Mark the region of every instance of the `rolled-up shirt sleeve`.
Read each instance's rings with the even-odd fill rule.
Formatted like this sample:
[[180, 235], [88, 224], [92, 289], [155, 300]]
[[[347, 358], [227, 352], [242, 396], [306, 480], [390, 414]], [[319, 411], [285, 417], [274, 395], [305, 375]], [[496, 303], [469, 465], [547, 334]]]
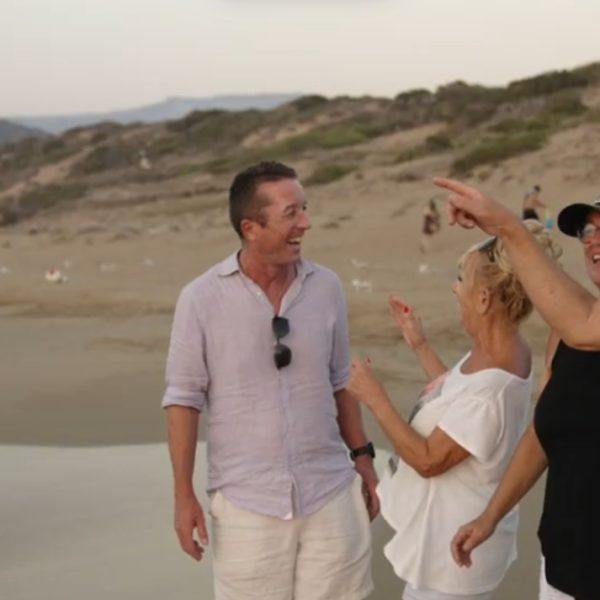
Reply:
[[209, 381], [205, 352], [205, 333], [195, 299], [192, 286], [188, 285], [181, 293], [176, 306], [172, 329], [166, 368], [166, 389], [161, 404], [163, 408], [175, 405], [190, 407], [201, 412], [205, 404]]
[[335, 292], [335, 320], [333, 334], [333, 341], [330, 362], [330, 378], [332, 386], [334, 392], [338, 391], [346, 386], [350, 377], [349, 333], [348, 332], [347, 307], [341, 282], [337, 278]]

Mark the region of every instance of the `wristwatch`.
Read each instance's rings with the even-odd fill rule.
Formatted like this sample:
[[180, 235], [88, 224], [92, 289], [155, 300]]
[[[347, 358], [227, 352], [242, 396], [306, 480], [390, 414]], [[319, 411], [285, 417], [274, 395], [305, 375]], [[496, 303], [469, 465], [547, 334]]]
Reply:
[[349, 455], [352, 460], [354, 460], [360, 456], [367, 455], [375, 459], [375, 450], [373, 445], [370, 441], [366, 445], [350, 450]]

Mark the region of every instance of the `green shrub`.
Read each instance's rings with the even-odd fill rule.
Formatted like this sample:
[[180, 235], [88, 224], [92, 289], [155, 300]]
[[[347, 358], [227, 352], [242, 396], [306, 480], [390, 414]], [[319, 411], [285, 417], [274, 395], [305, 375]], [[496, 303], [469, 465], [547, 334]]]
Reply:
[[507, 92], [509, 98], [513, 100], [551, 94], [561, 90], [583, 87], [587, 84], [586, 75], [580, 71], [554, 71], [546, 73], [533, 77], [512, 82], [508, 85]]
[[392, 177], [392, 180], [398, 183], [410, 183], [420, 181], [423, 177], [413, 173], [409, 172], [407, 173], [402, 173]]
[[268, 113], [257, 110], [250, 110], [233, 112], [217, 110], [210, 111], [196, 111], [191, 113], [186, 117], [178, 121], [172, 121], [167, 126], [168, 130], [178, 135], [178, 145], [192, 148], [196, 150], [213, 150], [238, 144], [248, 135], [255, 130], [263, 126], [268, 120]]
[[193, 111], [182, 118], [177, 120], [167, 122], [166, 126], [168, 130], [175, 132], [181, 132], [189, 130], [195, 126], [203, 123], [208, 120], [227, 114], [225, 110], [218, 110], [208, 110], [204, 111], [198, 110]]
[[589, 111], [586, 116], [586, 120], [589, 122], [594, 123], [600, 123], [600, 109], [595, 109]]
[[34, 188], [24, 193], [16, 199], [4, 204], [0, 209], [0, 225], [9, 225], [28, 218], [41, 211], [49, 209], [64, 203], [72, 202], [78, 199], [84, 195], [86, 191], [86, 187], [80, 184], [74, 183], [69, 184], [53, 184]]
[[77, 164], [74, 170], [79, 173], [84, 174], [91, 174], [106, 171], [111, 169], [130, 166], [136, 164], [138, 157], [136, 149], [125, 143], [120, 140], [115, 140], [98, 145], [81, 160]]
[[423, 88], [418, 89], [408, 90], [408, 91], [397, 94], [394, 100], [396, 102], [403, 105], [408, 105], [410, 104], [419, 103], [430, 100], [434, 95], [428, 90]]
[[452, 142], [448, 135], [441, 133], [428, 136], [425, 141], [425, 147], [433, 152], [438, 151], [443, 151], [452, 148], [453, 146]]
[[323, 96], [319, 95], [308, 95], [297, 99], [290, 102], [289, 105], [294, 107], [300, 112], [310, 111], [311, 110], [321, 106], [329, 102], [327, 98]]
[[351, 172], [355, 170], [355, 166], [336, 164], [327, 164], [316, 167], [315, 171], [305, 180], [306, 185], [322, 185], [342, 178]]
[[452, 148], [453, 144], [449, 137], [445, 134], [439, 133], [427, 137], [424, 143], [401, 151], [395, 158], [393, 162], [396, 164], [410, 161], [429, 155], [445, 151]]
[[580, 115], [587, 110], [581, 101], [580, 94], [573, 90], [564, 90], [548, 98], [543, 114], [550, 116], [564, 117]]
[[334, 126], [319, 128], [300, 135], [294, 136], [283, 140], [265, 149], [266, 152], [278, 156], [288, 156], [298, 154], [309, 150], [320, 149], [334, 149], [358, 144], [368, 140], [367, 136], [357, 128], [351, 125], [349, 126]]
[[90, 139], [90, 145], [95, 145], [100, 143], [108, 139], [109, 135], [109, 133], [105, 131], [98, 131], [94, 133]]
[[194, 174], [203, 171], [204, 169], [203, 165], [199, 164], [183, 164], [178, 167], [177, 175], [182, 177]]
[[488, 88], [483, 86], [466, 84], [461, 80], [447, 85], [439, 87], [435, 95], [435, 99], [432, 104], [428, 121], [441, 120], [450, 123], [456, 123], [462, 127], [470, 127], [478, 124], [490, 118], [495, 112], [500, 103], [504, 101], [506, 94], [503, 88]]
[[159, 157], [170, 154], [176, 153], [180, 149], [182, 145], [180, 136], [169, 134], [153, 141], [148, 147], [147, 152], [150, 157]]
[[594, 62], [577, 68], [572, 71], [573, 74], [584, 79], [587, 85], [592, 85], [600, 82], [600, 62]]
[[397, 155], [393, 161], [394, 164], [398, 164], [411, 161], [422, 157], [428, 154], [423, 145], [406, 149], [402, 151]]
[[542, 147], [546, 139], [546, 132], [542, 130], [516, 132], [479, 143], [476, 147], [454, 161], [451, 169], [456, 173], [464, 173], [469, 171], [479, 165], [499, 162], [508, 158], [536, 150]]

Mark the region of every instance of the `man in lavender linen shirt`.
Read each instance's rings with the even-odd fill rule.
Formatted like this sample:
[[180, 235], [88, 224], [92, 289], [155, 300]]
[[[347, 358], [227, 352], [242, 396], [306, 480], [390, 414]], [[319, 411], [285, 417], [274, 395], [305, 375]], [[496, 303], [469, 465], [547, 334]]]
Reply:
[[175, 482], [175, 528], [183, 551], [200, 561], [208, 543], [206, 515], [194, 492], [193, 475], [199, 414], [206, 420], [208, 472], [215, 592], [215, 600], [361, 600], [371, 592], [369, 516], [372, 520], [379, 511], [373, 462], [374, 452], [363, 431], [359, 405], [344, 389], [349, 379], [349, 351], [346, 306], [339, 278], [330, 270], [301, 258], [301, 240], [310, 227], [305, 193], [293, 169], [277, 162], [262, 162], [238, 174], [231, 185], [229, 200], [230, 220], [241, 241], [241, 249], [188, 284], [181, 293], [176, 308], [167, 365], [167, 387], [162, 404], [167, 408], [170, 452]]

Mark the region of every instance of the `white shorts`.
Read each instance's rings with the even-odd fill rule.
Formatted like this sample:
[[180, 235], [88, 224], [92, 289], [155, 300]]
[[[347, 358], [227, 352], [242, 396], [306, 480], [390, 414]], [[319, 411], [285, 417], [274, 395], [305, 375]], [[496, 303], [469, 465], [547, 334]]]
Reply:
[[543, 555], [541, 559], [540, 578], [540, 583], [539, 600], [575, 600], [573, 596], [568, 595], [554, 588], [547, 582], [545, 574], [545, 563]]
[[494, 595], [494, 591], [477, 594], [465, 595], [461, 595], [449, 594], [432, 590], [416, 589], [407, 583], [404, 590], [403, 600], [492, 600]]
[[369, 520], [361, 490], [361, 479], [357, 476], [352, 485], [332, 499], [320, 510], [310, 516], [285, 520], [261, 515], [237, 508], [218, 491], [211, 499], [213, 567], [216, 600], [363, 600], [373, 589], [370, 570], [371, 554], [371, 537]]

